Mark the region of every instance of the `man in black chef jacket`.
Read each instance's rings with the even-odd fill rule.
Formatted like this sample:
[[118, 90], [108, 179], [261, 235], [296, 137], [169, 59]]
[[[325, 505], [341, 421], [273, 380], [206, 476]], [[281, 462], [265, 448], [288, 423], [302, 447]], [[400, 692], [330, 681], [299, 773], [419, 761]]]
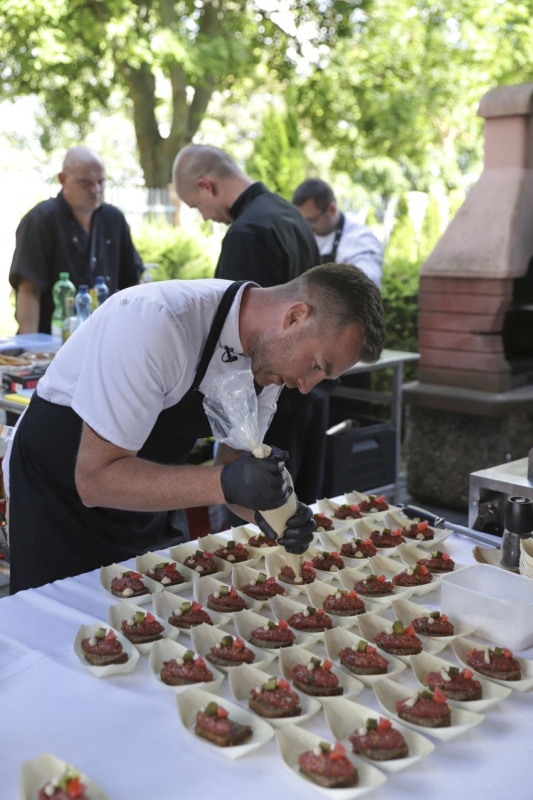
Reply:
[[103, 201], [106, 177], [104, 164], [98, 154], [86, 147], [78, 146], [67, 150], [58, 178], [62, 188], [57, 196], [39, 203], [23, 217], [16, 231], [16, 245], [9, 276], [10, 283], [17, 293], [17, 318], [20, 333], [50, 333], [54, 307], [52, 289], [61, 272], [67, 272], [76, 289], [81, 283], [93, 287], [96, 276], [103, 276], [111, 293], [138, 284], [142, 269], [142, 261], [132, 242], [127, 222], [119, 209]]
[[[242, 172], [237, 165], [224, 151], [211, 146], [189, 145], [179, 152], [174, 165], [174, 180], [177, 194], [188, 206], [198, 208], [204, 218], [230, 225], [223, 241], [215, 274], [217, 278], [234, 280], [249, 279], [266, 288], [284, 284], [320, 263], [320, 256], [312, 230], [294, 206]], [[283, 391], [278, 399], [278, 406], [265, 440], [269, 444], [275, 444], [289, 453], [288, 468], [293, 478], [298, 497], [306, 503], [313, 503], [322, 494], [325, 457], [325, 436], [328, 418], [328, 394], [318, 387], [307, 395]]]

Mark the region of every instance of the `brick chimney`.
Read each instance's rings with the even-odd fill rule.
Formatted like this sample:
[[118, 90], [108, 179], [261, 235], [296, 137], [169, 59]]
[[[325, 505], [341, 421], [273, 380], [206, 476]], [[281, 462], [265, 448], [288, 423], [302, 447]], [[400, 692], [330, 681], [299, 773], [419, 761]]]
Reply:
[[478, 112], [486, 121], [484, 170], [462, 206], [422, 268], [419, 303], [419, 380], [421, 384], [433, 384], [496, 392], [508, 391], [513, 385], [511, 366], [505, 352], [503, 334], [505, 318], [513, 300], [516, 279], [526, 276], [533, 253], [533, 83], [515, 86], [494, 88], [482, 98]]

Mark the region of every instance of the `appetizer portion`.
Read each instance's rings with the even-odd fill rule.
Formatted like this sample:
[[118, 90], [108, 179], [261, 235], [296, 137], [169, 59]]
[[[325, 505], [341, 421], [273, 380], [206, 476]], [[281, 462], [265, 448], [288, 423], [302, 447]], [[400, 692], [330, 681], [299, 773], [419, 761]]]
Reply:
[[454, 626], [445, 614], [435, 611], [426, 616], [415, 618], [411, 623], [416, 633], [433, 637], [446, 636], [450, 636], [454, 635]]
[[167, 587], [177, 585], [186, 582], [187, 579], [177, 570], [177, 566], [175, 563], [167, 562], [161, 562], [154, 567], [146, 570], [146, 575], [156, 581]]
[[224, 613], [229, 613], [242, 610], [249, 607], [245, 600], [241, 598], [234, 587], [221, 586], [217, 591], [209, 595], [207, 601], [207, 607], [212, 610]]
[[332, 671], [332, 664], [327, 658], [323, 660], [314, 657], [306, 664], [296, 664], [291, 671], [291, 676], [294, 686], [306, 694], [317, 697], [334, 696], [343, 695], [344, 689], [340, 686], [338, 677]]
[[348, 736], [354, 753], [376, 761], [385, 761], [394, 759], [405, 758], [409, 755], [408, 745], [400, 731], [394, 728], [390, 720], [382, 717], [378, 719], [367, 719], [365, 724]]
[[86, 786], [80, 781], [80, 773], [71, 767], [67, 767], [61, 776], [46, 783], [38, 792], [38, 800], [90, 800], [86, 793]]
[[277, 624], [271, 620], [265, 621], [265, 625], [258, 627], [251, 631], [250, 636], [250, 643], [259, 647], [271, 649], [291, 646], [295, 640], [295, 635], [290, 629], [287, 621], [281, 619]]
[[106, 666], [110, 664], [122, 664], [128, 662], [128, 655], [123, 649], [122, 645], [118, 640], [115, 632], [111, 629], [100, 628], [96, 632], [93, 637], [83, 639], [81, 644], [85, 659], [94, 666]]
[[457, 667], [450, 667], [447, 669], [443, 668], [438, 672], [431, 672], [427, 673], [425, 681], [429, 688], [434, 691], [438, 686], [445, 696], [452, 700], [461, 701], [482, 700], [482, 687], [481, 683], [473, 678], [474, 673], [468, 668], [461, 669]]
[[334, 525], [332, 520], [323, 513], [317, 513], [313, 515], [316, 525], [316, 531], [319, 532], [330, 531], [334, 530]]
[[342, 504], [335, 509], [334, 514], [334, 519], [345, 520], [352, 520], [361, 519], [362, 515], [357, 504]]
[[285, 594], [285, 589], [278, 583], [274, 577], [269, 577], [264, 573], [260, 572], [257, 578], [252, 580], [247, 584], [240, 586], [240, 592], [256, 600], [266, 600], [277, 595], [281, 595]]
[[386, 579], [385, 575], [378, 576], [374, 574], [370, 574], [368, 578], [358, 581], [354, 586], [354, 590], [359, 594], [370, 597], [384, 597], [394, 594], [394, 584]]
[[206, 707], [197, 713], [195, 729], [195, 733], [199, 736], [208, 740], [214, 744], [223, 747], [235, 746], [244, 742], [251, 738], [253, 732], [251, 726], [240, 724], [229, 719], [229, 712], [215, 702], [210, 702]]
[[325, 551], [321, 551], [313, 558], [311, 563], [313, 568], [315, 569], [332, 572], [336, 572], [345, 568], [344, 562], [340, 557], [338, 551], [331, 552]]
[[145, 586], [140, 573], [133, 571], [127, 571], [120, 574], [111, 581], [110, 589], [112, 594], [121, 598], [129, 598], [149, 594], [149, 589]]
[[487, 647], [481, 650], [474, 649], [467, 656], [467, 664], [481, 674], [487, 677], [507, 681], [521, 680], [521, 669], [519, 661], [514, 657], [512, 651], [507, 648], [496, 647], [494, 648]]
[[405, 543], [405, 540], [400, 529], [399, 528], [393, 531], [389, 528], [384, 528], [382, 531], [376, 530], [372, 532], [369, 538], [377, 548], [393, 548], [400, 544]]
[[317, 609], [308, 605], [304, 611], [293, 614], [287, 621], [289, 625], [298, 630], [314, 633], [333, 628], [333, 620], [327, 615], [323, 609]]
[[301, 754], [298, 760], [300, 771], [316, 784], [328, 788], [344, 788], [357, 786], [358, 780], [358, 772], [354, 765], [346, 758], [346, 750], [342, 744], [336, 743], [333, 749], [327, 742], [321, 742], [318, 746]]
[[184, 565], [198, 573], [201, 576], [214, 574], [218, 571], [218, 567], [211, 553], [205, 552], [201, 550], [196, 550], [194, 554], [186, 558], [184, 562]]
[[213, 554], [213, 555], [223, 559], [230, 563], [239, 563], [249, 559], [250, 555], [249, 551], [240, 543], [230, 540], [225, 547], [217, 549]]
[[301, 715], [302, 711], [298, 695], [291, 688], [289, 682], [282, 678], [272, 677], [261, 686], [250, 691], [249, 707], [258, 714], [263, 717], [277, 719], [297, 716]]
[[140, 644], [147, 643], [159, 640], [163, 638], [164, 626], [157, 621], [152, 613], [148, 612], [137, 611], [127, 620], [123, 620], [121, 626], [123, 634], [134, 644]]
[[260, 533], [248, 539], [248, 544], [250, 547], [261, 548], [275, 547], [278, 546], [276, 538], [271, 539], [264, 534]]
[[403, 528], [403, 535], [407, 538], [422, 541], [429, 541], [434, 539], [435, 534], [434, 530], [429, 527], [429, 522], [426, 520], [420, 520], [420, 518], [415, 518], [412, 523], [407, 524]]
[[230, 635], [226, 635], [222, 639], [219, 645], [213, 645], [206, 656], [207, 660], [216, 666], [223, 666], [227, 667], [236, 666], [245, 663], [251, 664], [255, 659], [255, 655], [253, 651], [246, 647], [242, 639], [233, 637]]
[[347, 648], [341, 649], [338, 654], [341, 664], [351, 672], [356, 675], [371, 675], [386, 674], [388, 670], [389, 661], [377, 652], [377, 648], [362, 640], [358, 644], [357, 649]]
[[415, 635], [415, 631], [412, 625], [405, 626], [401, 621], [395, 620], [391, 628], [380, 632], [374, 638], [374, 642], [384, 651], [393, 655], [405, 656], [414, 655], [422, 652], [423, 646], [421, 640]]
[[296, 576], [293, 570], [290, 566], [283, 566], [277, 578], [282, 582], [294, 585], [308, 584], [313, 582], [316, 577], [316, 572], [313, 570], [311, 562], [305, 560], [300, 567], [300, 575]]
[[183, 656], [163, 662], [160, 674], [161, 679], [164, 683], [174, 686], [190, 685], [203, 682], [209, 682], [214, 680], [213, 674], [207, 667], [204, 659], [200, 656], [195, 656], [194, 651], [188, 650], [182, 655]]
[[449, 727], [451, 724], [451, 712], [449, 707], [446, 702], [446, 697], [438, 686], [433, 692], [424, 690], [410, 697], [396, 701], [396, 710], [400, 718], [413, 724], [428, 728]]
[[368, 499], [359, 503], [359, 510], [363, 513], [376, 513], [386, 511], [390, 508], [385, 499], [385, 495], [376, 496], [371, 494]]
[[432, 573], [444, 573], [453, 571], [455, 567], [455, 563], [447, 552], [437, 551], [432, 551], [429, 558], [422, 558], [417, 561], [417, 565], [424, 566]]
[[213, 625], [212, 617], [203, 609], [201, 604], [195, 601], [190, 602], [186, 601], [176, 608], [168, 619], [168, 622], [176, 627], [184, 629], [190, 629], [204, 623], [209, 625]]
[[392, 577], [392, 582], [397, 586], [410, 587], [430, 584], [433, 580], [433, 576], [427, 566], [423, 566], [417, 564]]
[[354, 537], [350, 542], [346, 543], [341, 546], [341, 555], [351, 558], [355, 558], [359, 559], [372, 557], [377, 554], [377, 549], [370, 538], [362, 539]]
[[358, 596], [354, 589], [350, 591], [343, 589], [338, 589], [337, 591], [327, 596], [323, 603], [324, 610], [333, 615], [346, 617], [354, 616], [365, 612], [365, 603]]

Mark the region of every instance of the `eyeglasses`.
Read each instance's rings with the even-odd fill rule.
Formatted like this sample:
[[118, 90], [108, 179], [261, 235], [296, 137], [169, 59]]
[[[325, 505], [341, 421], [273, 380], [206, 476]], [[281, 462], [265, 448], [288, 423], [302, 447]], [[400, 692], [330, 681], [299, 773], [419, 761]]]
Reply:
[[315, 224], [324, 214], [326, 214], [329, 208], [329, 203], [325, 208], [320, 211], [319, 213], [312, 217], [308, 217], [308, 216], [305, 217], [308, 223], [311, 225]]

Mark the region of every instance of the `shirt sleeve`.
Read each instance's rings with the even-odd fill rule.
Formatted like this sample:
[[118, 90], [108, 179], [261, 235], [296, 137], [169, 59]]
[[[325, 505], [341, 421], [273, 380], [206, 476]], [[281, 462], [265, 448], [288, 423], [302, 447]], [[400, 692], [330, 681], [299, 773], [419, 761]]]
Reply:
[[117, 446], [136, 452], [143, 446], [163, 408], [167, 393], [176, 386], [182, 377], [187, 363], [188, 344], [186, 330], [165, 306], [139, 298], [131, 300], [124, 298], [111, 310], [104, 314], [96, 314], [83, 325], [92, 326], [75, 333], [88, 336], [82, 365], [72, 399], [72, 408], [96, 433]]
[[243, 231], [234, 231], [230, 229], [223, 240], [220, 256], [216, 267], [215, 278], [233, 280], [251, 280], [263, 287], [269, 287], [279, 284], [281, 280], [276, 267], [278, 259], [270, 253], [265, 245], [255, 233]]
[[131, 232], [125, 218], [121, 214], [122, 220], [122, 226], [120, 242], [120, 252], [119, 257], [120, 265], [118, 285], [119, 290], [133, 286], [138, 284], [143, 270], [143, 263], [141, 258], [136, 250], [131, 238]]
[[352, 233], [347, 236], [344, 242], [341, 238], [342, 250], [338, 260], [344, 263], [351, 263], [359, 268], [380, 287], [382, 278], [383, 248], [379, 241], [369, 228], [363, 227], [362, 230]]
[[30, 281], [42, 291], [46, 290], [51, 284], [51, 272], [54, 255], [54, 251], [50, 225], [46, 226], [43, 220], [30, 211], [21, 221], [16, 232], [16, 245], [10, 270], [9, 277], [10, 285], [17, 290], [21, 280], [26, 279]]

